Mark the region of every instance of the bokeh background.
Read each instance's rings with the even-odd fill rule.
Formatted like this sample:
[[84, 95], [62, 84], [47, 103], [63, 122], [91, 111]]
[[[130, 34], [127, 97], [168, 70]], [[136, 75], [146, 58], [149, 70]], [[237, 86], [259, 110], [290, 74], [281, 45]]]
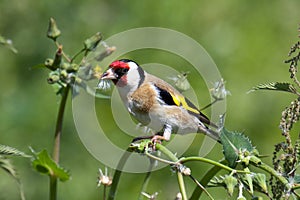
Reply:
[[[264, 92], [246, 93], [256, 84], [275, 81], [289, 81], [288, 65], [284, 63], [291, 45], [297, 41], [300, 2], [296, 0], [286, 1], [241, 1], [237, 0], [227, 1], [206, 1], [202, 0], [180, 1], [142, 1], [138, 0], [126, 1], [91, 0], [81, 1], [77, 0], [45, 1], [23, 0], [0, 0], [0, 34], [13, 40], [19, 54], [15, 54], [0, 45], [0, 91], [0, 143], [12, 146], [29, 153], [29, 145], [38, 150], [46, 149], [52, 153], [53, 136], [59, 100], [46, 80], [49, 71], [31, 68], [54, 54], [55, 46], [46, 36], [49, 17], [54, 17], [62, 31], [61, 41], [66, 52], [73, 54], [82, 48], [82, 41], [100, 30], [106, 38], [114, 34], [133, 28], [149, 26], [170, 28], [192, 37], [202, 45], [212, 57], [225, 80], [227, 88], [231, 93], [227, 100], [226, 127], [231, 130], [243, 131], [262, 154], [272, 155], [273, 146], [283, 139], [278, 128], [281, 112], [295, 97], [286, 93]], [[71, 101], [69, 101], [65, 118], [61, 152], [61, 165], [71, 170], [72, 180], [59, 184], [58, 199], [101, 199], [102, 188], [97, 188], [96, 184], [98, 168], [105, 168], [100, 162], [92, 157], [81, 143], [76, 131], [72, 117]], [[48, 178], [33, 171], [28, 160], [14, 157], [14, 162], [21, 178], [27, 199], [48, 199]], [[158, 199], [173, 199], [178, 191], [176, 177], [168, 167], [153, 173], [147, 193], [159, 192]], [[181, 70], [189, 70], [183, 67], [186, 63], [163, 52], [146, 50], [132, 53], [128, 56], [142, 63], [153, 62], [166, 64]], [[117, 199], [137, 199], [145, 174], [125, 174], [121, 179]], [[17, 184], [2, 170], [0, 174], [0, 199], [19, 199]], [[190, 164], [196, 177], [200, 179], [209, 166], [201, 164]], [[198, 143], [204, 136], [199, 136], [185, 155], [195, 155], [199, 149]], [[216, 199], [224, 199], [226, 192], [222, 189], [209, 189]], [[214, 159], [222, 158], [221, 147], [217, 145], [208, 157]], [[117, 130], [111, 132], [114, 141], [118, 142], [125, 147], [131, 138], [119, 142]], [[209, 94], [196, 94], [204, 105], [209, 102]], [[193, 190], [194, 184], [187, 179], [188, 193]], [[98, 104], [110, 105], [109, 100], [99, 100]], [[189, 79], [193, 87], [200, 80], [194, 80]], [[199, 87], [199, 91], [208, 89], [204, 85]], [[271, 163], [271, 155], [264, 162]], [[109, 125], [109, 121], [104, 123]], [[205, 194], [202, 199], [206, 199]]]

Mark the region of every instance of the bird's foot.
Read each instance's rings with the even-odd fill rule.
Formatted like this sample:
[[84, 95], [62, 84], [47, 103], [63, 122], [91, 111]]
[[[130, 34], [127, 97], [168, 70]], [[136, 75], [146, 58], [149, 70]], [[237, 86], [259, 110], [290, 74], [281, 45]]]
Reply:
[[167, 139], [163, 136], [159, 135], [154, 135], [151, 140], [152, 143], [155, 149], [155, 145], [158, 143], [159, 144], [163, 143], [161, 142]]

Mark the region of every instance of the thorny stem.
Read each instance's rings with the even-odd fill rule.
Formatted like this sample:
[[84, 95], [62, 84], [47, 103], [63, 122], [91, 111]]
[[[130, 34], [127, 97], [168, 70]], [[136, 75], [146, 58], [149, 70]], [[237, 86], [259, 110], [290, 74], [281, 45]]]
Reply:
[[[55, 134], [54, 142], [53, 151], [52, 157], [54, 161], [58, 164], [59, 163], [60, 149], [60, 142], [62, 131], [63, 122], [63, 118], [65, 110], [65, 106], [67, 101], [68, 94], [69, 94], [70, 87], [68, 84], [63, 90], [57, 118]], [[50, 175], [50, 200], [56, 200], [57, 194], [57, 177]]]

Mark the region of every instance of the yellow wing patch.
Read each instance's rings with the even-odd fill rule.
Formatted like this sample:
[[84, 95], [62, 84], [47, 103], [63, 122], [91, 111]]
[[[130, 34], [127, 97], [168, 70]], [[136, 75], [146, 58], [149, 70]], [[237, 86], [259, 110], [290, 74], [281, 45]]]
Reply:
[[191, 105], [190, 107], [186, 101], [185, 97], [184, 96], [174, 95], [170, 93], [174, 102], [177, 106], [183, 106], [183, 108], [185, 108], [187, 110], [197, 114], [201, 114], [200, 113], [197, 109], [191, 107]]

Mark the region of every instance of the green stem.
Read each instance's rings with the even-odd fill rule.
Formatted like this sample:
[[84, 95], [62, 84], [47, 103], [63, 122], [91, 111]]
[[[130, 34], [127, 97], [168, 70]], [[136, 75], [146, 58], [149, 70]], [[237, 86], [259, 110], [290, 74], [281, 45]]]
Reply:
[[[159, 150], [168, 157], [174, 162], [178, 162], [179, 161], [177, 157], [168, 149], [162, 145], [160, 144], [156, 144], [156, 149]], [[183, 200], [188, 200], [184, 182], [182, 173], [178, 171], [177, 172], [178, 183], [179, 185], [180, 191], [182, 195]]]
[[220, 100], [218, 99], [213, 99], [215, 100], [204, 107], [199, 110], [202, 111], [206, 109], [214, 104], [218, 101]]
[[86, 50], [84, 49], [81, 50], [74, 55], [71, 59], [70, 62], [72, 63], [76, 58], [78, 56], [83, 52]]
[[129, 157], [131, 153], [132, 152], [128, 152], [132, 149], [129, 147], [124, 153], [121, 158], [118, 164], [117, 168], [115, 172], [112, 181], [113, 179], [112, 185], [111, 185], [108, 197], [108, 200], [114, 200], [115, 198], [115, 196], [119, 182], [122, 172], [122, 170]]
[[291, 188], [291, 186], [286, 178], [278, 173], [278, 172], [271, 167], [260, 161], [260, 159], [254, 156], [252, 156], [250, 160], [250, 164], [254, 165], [254, 166], [263, 170], [267, 172], [278, 179], [280, 182], [286, 186], [289, 191]]
[[200, 190], [205, 192], [211, 200], [215, 200], [214, 199], [210, 194], [205, 188], [202, 184], [201, 186], [201, 183], [191, 175], [190, 174], [190, 178], [196, 183], [198, 187], [196, 187], [200, 189]]
[[[200, 183], [205, 187], [209, 182], [222, 168], [218, 166], [214, 166], [206, 172], [204, 176], [201, 180]], [[201, 188], [197, 187], [196, 187], [193, 192], [191, 198], [190, 196], [190, 200], [198, 200], [200, 197], [203, 191]], [[225, 164], [226, 162], [227, 161], [224, 160], [220, 161], [221, 163]]]
[[[68, 94], [69, 94], [70, 87], [68, 84], [67, 87], [63, 89], [62, 96], [59, 108], [56, 125], [55, 136], [54, 141], [53, 152], [52, 157], [54, 161], [58, 164], [59, 163], [60, 149], [60, 141], [62, 132], [63, 120], [65, 110], [65, 106], [67, 101]], [[50, 177], [50, 200], [56, 200], [57, 196], [57, 177], [56, 177], [52, 175]]]
[[148, 171], [145, 178], [143, 182], [142, 188], [138, 198], [138, 200], [142, 200], [143, 198], [142, 192], [145, 192], [147, 188], [148, 184], [150, 180], [150, 177], [151, 173], [156, 161], [150, 158], [149, 159], [150, 163]]
[[107, 189], [106, 185], [104, 185], [103, 192], [103, 200], [106, 200], [106, 187]]
[[300, 184], [295, 184], [293, 187], [294, 190], [300, 189]]
[[294, 191], [293, 190], [293, 194], [298, 198], [296, 199], [300, 199], [300, 195]]
[[177, 176], [179, 185], [180, 191], [182, 195], [182, 199], [184, 200], [188, 200], [186, 191], [184, 182], [182, 173], [178, 171], [177, 172]]
[[242, 171], [241, 171], [233, 169], [219, 162], [214, 161], [206, 158], [200, 157], [186, 157], [188, 158], [183, 158], [179, 160], [179, 163], [183, 163], [182, 164], [186, 162], [193, 161], [198, 161], [208, 163], [228, 171], [230, 172], [234, 171], [244, 173], [246, 172]]
[[147, 151], [145, 151], [145, 155], [149, 157], [151, 159], [153, 159], [166, 164], [171, 165], [175, 165], [179, 163], [167, 160], [164, 159], [153, 155]]
[[177, 162], [178, 160], [178, 158], [168, 149], [164, 146], [158, 143], [156, 145], [156, 149], [159, 150], [168, 157], [174, 162]]
[[50, 200], [54, 200], [57, 199], [57, 178], [53, 176], [50, 176]]

